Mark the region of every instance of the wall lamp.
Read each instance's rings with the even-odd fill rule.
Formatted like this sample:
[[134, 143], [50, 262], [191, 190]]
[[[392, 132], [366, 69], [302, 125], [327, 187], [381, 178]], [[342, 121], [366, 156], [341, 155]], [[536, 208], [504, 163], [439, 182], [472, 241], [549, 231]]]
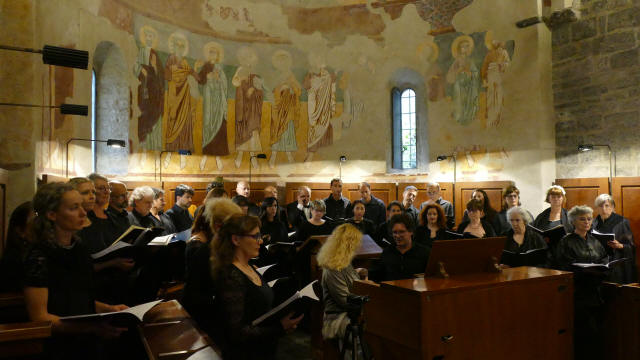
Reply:
[[454, 167], [453, 179], [452, 192], [453, 194], [452, 199], [452, 203], [455, 210], [455, 203], [456, 199], [455, 195], [456, 193], [455, 189], [456, 183], [457, 177], [456, 179], [457, 173], [457, 158], [455, 153], [454, 153], [450, 155], [438, 155], [436, 159], [438, 161], [444, 161], [449, 158], [453, 159]]
[[16, 106], [20, 107], [41, 108], [59, 108], [61, 113], [67, 115], [75, 115], [88, 116], [88, 106], [84, 105], [62, 104], [58, 106], [36, 105], [31, 104], [9, 103], [0, 103], [0, 106]]
[[[163, 150], [159, 153], [159, 157], [158, 162], [156, 162], [154, 162], [154, 181], [156, 178], [157, 169], [157, 165], [159, 161], [160, 162], [159, 181], [162, 182], [162, 165], [161, 160], [162, 154], [174, 152], [175, 151]], [[179, 155], [183, 155], [188, 156], [192, 155], [192, 154], [191, 150], [185, 149], [181, 149], [177, 151], [176, 151]]]
[[249, 164], [249, 188], [251, 188], [252, 174], [252, 166], [251, 162], [253, 158], [261, 159], [265, 159], [267, 158], [266, 154], [262, 153], [260, 153], [256, 155], [250, 155]]
[[339, 158], [339, 179], [342, 180], [342, 163], [346, 162], [347, 161], [347, 157], [343, 155], [342, 154]]
[[72, 138], [67, 141], [65, 146], [66, 156], [65, 175], [68, 179], [69, 176], [68, 171], [68, 166], [69, 160], [68, 156], [69, 150], [69, 144], [73, 141], [79, 141], [98, 142], [102, 142], [107, 144], [107, 146], [117, 148], [125, 148], [127, 143], [123, 140], [114, 139], [102, 140], [95, 139], [77, 138]]
[[605, 147], [608, 149], [609, 163], [609, 176], [608, 180], [609, 190], [609, 194], [612, 195], [612, 178], [614, 177], [615, 165], [615, 154], [612, 150], [610, 145], [606, 144], [580, 144], [577, 149], [581, 152], [586, 152], [594, 150], [594, 148], [599, 147]]
[[46, 64], [65, 67], [82, 69], [86, 70], [88, 67], [88, 58], [89, 56], [88, 51], [45, 45], [42, 50], [4, 45], [0, 45], [0, 49], [5, 50], [34, 53], [38, 53], [42, 54], [43, 63]]

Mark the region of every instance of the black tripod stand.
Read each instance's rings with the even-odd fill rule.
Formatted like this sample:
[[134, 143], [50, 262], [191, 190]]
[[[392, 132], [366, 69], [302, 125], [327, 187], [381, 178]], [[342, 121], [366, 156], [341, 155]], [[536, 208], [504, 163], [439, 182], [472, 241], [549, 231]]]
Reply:
[[344, 360], [347, 350], [351, 350], [351, 360], [371, 360], [372, 357], [363, 336], [364, 322], [362, 319], [362, 315], [363, 305], [370, 300], [368, 296], [347, 295], [347, 303], [350, 308], [348, 315], [350, 322], [346, 328], [341, 351], [341, 359]]

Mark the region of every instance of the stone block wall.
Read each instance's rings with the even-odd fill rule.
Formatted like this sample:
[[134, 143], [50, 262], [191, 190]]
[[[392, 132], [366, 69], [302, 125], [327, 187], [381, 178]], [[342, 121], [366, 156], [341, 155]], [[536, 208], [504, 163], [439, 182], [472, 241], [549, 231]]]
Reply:
[[609, 175], [609, 160], [606, 148], [597, 148], [592, 152], [578, 153], [577, 146], [582, 143], [609, 144], [617, 157], [616, 176], [640, 176], [640, 157], [638, 137], [640, 126], [640, 0], [582, 0], [581, 19], [577, 22], [563, 26], [553, 31], [552, 41], [553, 87], [556, 122], [556, 165], [558, 178], [589, 177], [604, 177]]

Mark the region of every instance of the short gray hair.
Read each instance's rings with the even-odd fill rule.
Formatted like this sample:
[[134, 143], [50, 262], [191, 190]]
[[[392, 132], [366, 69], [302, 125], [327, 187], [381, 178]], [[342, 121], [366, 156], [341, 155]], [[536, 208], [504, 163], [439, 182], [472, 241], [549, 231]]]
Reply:
[[612, 197], [608, 194], [600, 194], [595, 200], [595, 206], [598, 207], [602, 206], [607, 200], [615, 209], [615, 203]]
[[435, 182], [427, 182], [426, 185], [427, 189], [429, 187], [435, 187], [439, 189], [440, 189], [440, 187], [439, 183]]
[[574, 222], [579, 216], [587, 214], [593, 214], [593, 209], [586, 205], [576, 205], [569, 210], [568, 215], [568, 219], [569, 223], [573, 225]]
[[135, 201], [141, 200], [145, 197], [149, 196], [153, 199], [155, 196], [155, 194], [153, 190], [150, 186], [142, 186], [134, 189], [131, 194], [129, 198], [129, 206], [135, 206]]
[[102, 180], [106, 182], [109, 182], [109, 180], [104, 176], [97, 173], [92, 173], [88, 175], [87, 178], [95, 182], [95, 180]]
[[510, 221], [513, 215], [517, 213], [518, 213], [523, 220], [525, 224], [526, 225], [530, 224], [533, 220], [530, 215], [528, 211], [527, 211], [523, 208], [519, 206], [515, 206], [506, 211], [506, 216], [507, 220]]
[[311, 191], [310, 187], [306, 186], [302, 186], [298, 189], [297, 194], [300, 195], [304, 189], [305, 190], [310, 194], [308, 195], [311, 195]]
[[314, 200], [310, 202], [310, 205], [311, 209], [318, 211], [326, 212], [326, 206], [323, 200], [317, 199], [319, 200]]

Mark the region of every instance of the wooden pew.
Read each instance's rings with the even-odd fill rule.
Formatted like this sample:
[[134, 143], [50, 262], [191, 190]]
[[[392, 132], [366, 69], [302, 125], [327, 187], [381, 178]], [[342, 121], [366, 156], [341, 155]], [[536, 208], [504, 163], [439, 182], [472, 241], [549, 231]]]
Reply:
[[611, 283], [603, 283], [603, 295], [605, 303], [603, 329], [603, 333], [605, 337], [605, 351], [609, 360], [617, 360], [636, 359], [640, 358], [640, 320], [640, 286], [636, 284], [623, 285]]
[[518, 359], [571, 359], [573, 351], [572, 345], [573, 325], [573, 282], [571, 273], [538, 268], [521, 267], [506, 269], [499, 273], [486, 273], [455, 275], [448, 278], [421, 278], [384, 282], [378, 285], [361, 282], [355, 282], [354, 293], [370, 296], [371, 302], [364, 304], [365, 337], [376, 359], [489, 359], [495, 360]]
[[212, 347], [219, 356], [220, 352], [217, 347], [205, 333], [198, 328], [195, 322], [178, 302], [173, 300], [166, 302], [160, 303], [145, 314], [143, 323], [138, 326], [138, 331], [149, 360], [183, 360], [197, 352], [207, 347]]
[[14, 359], [18, 358], [25, 359], [36, 359], [43, 354], [44, 341], [51, 336], [51, 322], [47, 321], [41, 322], [28, 322], [22, 323], [0, 324], [0, 359]]

